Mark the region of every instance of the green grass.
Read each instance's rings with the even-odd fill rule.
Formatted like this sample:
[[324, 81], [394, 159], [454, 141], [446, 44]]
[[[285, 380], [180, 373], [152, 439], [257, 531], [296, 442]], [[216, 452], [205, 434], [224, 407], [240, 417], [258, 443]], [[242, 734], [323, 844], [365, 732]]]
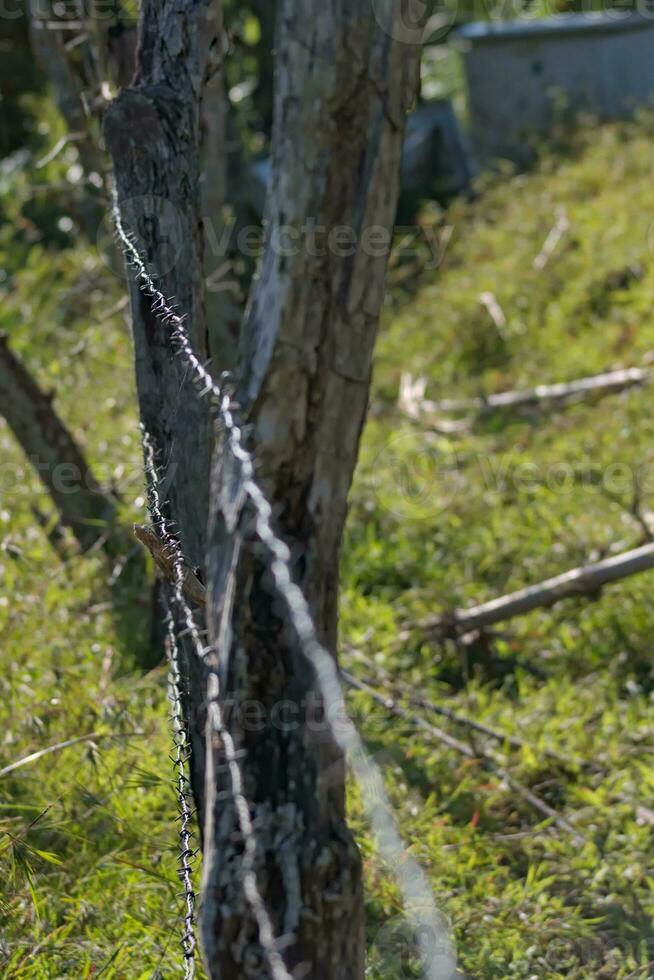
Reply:
[[[639, 365], [654, 348], [652, 121], [590, 129], [564, 152], [550, 152], [532, 174], [487, 182], [478, 199], [425, 218], [454, 228], [438, 270], [419, 270], [427, 246], [412, 260], [397, 261], [378, 348], [371, 412], [352, 498], [343, 564], [342, 647], [360, 649], [432, 700], [525, 741], [523, 750], [474, 738], [573, 826], [582, 842], [537, 812], [480, 764], [470, 761], [358, 694], [350, 700], [371, 748], [382, 765], [405, 836], [427, 871], [456, 938], [461, 968], [475, 978], [645, 978], [654, 976], [654, 841], [642, 807], [654, 809], [654, 705], [652, 573], [628, 580], [593, 600], [570, 601], [501, 626], [501, 634], [465, 650], [427, 640], [414, 625], [422, 616], [474, 604], [640, 542], [642, 531], [630, 514], [633, 472], [641, 475], [643, 508], [652, 506], [654, 447], [650, 388], [554, 412], [489, 419], [456, 439], [430, 433], [401, 418], [395, 407], [401, 371], [428, 378], [428, 397], [460, 397], [588, 375], [617, 365]], [[53, 550], [30, 508], [50, 509], [6, 428], [0, 428], [3, 478], [0, 503], [0, 625], [3, 656], [0, 767], [51, 743], [97, 731], [110, 737], [68, 748], [0, 779], [0, 959], [3, 977], [135, 977], [178, 976], [181, 903], [175, 869], [176, 825], [164, 669], [144, 674], [134, 668], [147, 645], [148, 591], [110, 584], [112, 570], [100, 553], [65, 561]], [[0, 326], [42, 382], [56, 390], [56, 404], [105, 480], [120, 487], [126, 524], [143, 506], [129, 335], [123, 312], [111, 312], [122, 286], [80, 236], [64, 235], [59, 252], [25, 240], [30, 229], [15, 233], [28, 191], [15, 175], [9, 208], [14, 230], [0, 237], [0, 267], [5, 266]], [[351, 788], [351, 814], [366, 860], [371, 979], [388, 980], [417, 976], [402, 930], [397, 894], [365, 831], [357, 789]], [[543, 272], [532, 265], [562, 205], [572, 227]], [[498, 332], [478, 303], [484, 290], [493, 291], [507, 316], [507, 327]], [[436, 716], [430, 720], [466, 742], [469, 731]], [[61, 178], [57, 162], [31, 176], [45, 182]], [[355, 673], [363, 670], [347, 651], [342, 659]]]

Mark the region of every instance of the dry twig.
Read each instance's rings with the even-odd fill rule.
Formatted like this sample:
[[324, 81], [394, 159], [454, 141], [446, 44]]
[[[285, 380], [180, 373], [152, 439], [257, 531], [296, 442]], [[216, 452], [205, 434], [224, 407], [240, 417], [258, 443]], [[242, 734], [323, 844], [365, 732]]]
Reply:
[[[639, 387], [651, 381], [653, 373], [651, 369], [634, 367], [623, 369], [618, 369], [564, 383], [545, 384], [529, 389], [502, 392], [470, 399], [447, 399], [436, 401], [425, 398], [427, 379], [413, 377], [405, 372], [401, 378], [398, 405], [401, 412], [413, 420], [445, 433], [467, 431], [475, 420], [501, 411], [543, 409], [558, 405], [563, 405], [589, 398], [619, 393], [633, 387]], [[452, 413], [467, 412], [469, 417], [461, 420], [442, 419], [443, 413]]]
[[584, 837], [559, 813], [546, 802], [517, 780], [487, 752], [476, 750], [445, 732], [436, 726], [422, 718], [409, 712], [394, 699], [384, 695], [367, 683], [355, 677], [347, 671], [343, 671], [343, 677], [350, 686], [365, 693], [392, 714], [403, 719], [416, 727], [421, 729], [454, 751], [471, 760], [478, 761], [527, 802], [543, 816], [571, 835], [578, 844], [586, 843]]
[[650, 543], [641, 547], [598, 562], [575, 568], [563, 574], [475, 607], [457, 610], [453, 614], [428, 617], [419, 622], [419, 628], [444, 636], [458, 636], [486, 628], [494, 624], [524, 615], [539, 608], [549, 608], [564, 599], [579, 596], [595, 596], [607, 585], [654, 568], [654, 544]]
[[86, 742], [103, 740], [113, 738], [122, 738], [141, 737], [145, 733], [138, 731], [126, 733], [100, 733], [96, 732], [59, 742], [37, 751], [1, 769], [0, 770], [0, 778], [22, 767], [37, 761], [42, 758], [53, 753], [60, 751], [72, 746]]
[[557, 210], [557, 215], [555, 223], [551, 229], [545, 241], [541, 250], [534, 260], [533, 265], [534, 269], [540, 272], [544, 270], [557, 248], [560, 242], [570, 229], [571, 225], [564, 207], [559, 207]]

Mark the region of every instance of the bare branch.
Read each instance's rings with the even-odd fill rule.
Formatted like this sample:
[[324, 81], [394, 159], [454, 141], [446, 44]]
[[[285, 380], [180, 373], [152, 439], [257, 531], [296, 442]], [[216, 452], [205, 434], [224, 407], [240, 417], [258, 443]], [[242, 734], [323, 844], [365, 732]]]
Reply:
[[426, 709], [442, 716], [458, 725], [469, 728], [497, 741], [508, 745], [517, 750], [525, 749], [525, 743], [522, 739], [494, 729], [454, 711], [443, 705], [438, 705], [431, 701], [426, 699], [409, 685], [392, 676], [392, 674], [379, 664], [364, 655], [361, 651], [349, 648], [347, 652], [376, 674], [376, 679], [391, 685], [404, 694], [413, 706]]
[[486, 603], [467, 609], [458, 610], [451, 615], [428, 617], [419, 622], [420, 628], [447, 636], [455, 636], [483, 629], [494, 624], [526, 614], [538, 608], [548, 608], [566, 598], [597, 595], [604, 586], [654, 568], [654, 544], [648, 544], [642, 547], [617, 555], [605, 560], [576, 568], [536, 585], [530, 586]]
[[574, 840], [579, 843], [585, 843], [585, 838], [564, 817], [542, 799], [517, 780], [502, 766], [497, 764], [491, 755], [481, 750], [477, 750], [455, 738], [421, 717], [411, 713], [392, 698], [382, 694], [370, 685], [343, 670], [343, 677], [350, 686], [365, 693], [389, 712], [427, 733], [456, 752], [472, 760], [478, 760], [488, 769], [493, 772], [515, 792], [523, 798], [542, 815], [573, 836]]
[[533, 268], [539, 272], [543, 271], [554, 254], [560, 242], [567, 233], [571, 226], [564, 207], [558, 207], [556, 220], [547, 237], [540, 252], [534, 260], [533, 264]]
[[479, 301], [490, 317], [494, 325], [499, 336], [504, 338], [507, 325], [507, 318], [494, 293], [488, 291], [480, 293]]
[[[412, 419], [443, 432], [445, 426], [458, 426], [460, 431], [467, 431], [475, 418], [482, 418], [499, 411], [534, 409], [545, 409], [586, 399], [614, 394], [649, 383], [652, 378], [652, 369], [634, 367], [611, 371], [569, 382], [539, 385], [530, 389], [510, 391], [469, 399], [447, 399], [436, 401], [425, 399], [426, 378], [413, 378], [408, 374], [402, 375], [398, 405], [401, 411]], [[470, 418], [453, 422], [441, 419], [442, 413], [465, 412], [472, 413]]]
[[86, 742], [102, 740], [114, 738], [121, 738], [142, 737], [146, 733], [139, 731], [125, 733], [103, 733], [95, 732], [56, 743], [33, 753], [1, 769], [0, 770], [0, 777], [3, 777], [16, 770], [34, 762], [48, 755], [65, 749], [72, 746]]

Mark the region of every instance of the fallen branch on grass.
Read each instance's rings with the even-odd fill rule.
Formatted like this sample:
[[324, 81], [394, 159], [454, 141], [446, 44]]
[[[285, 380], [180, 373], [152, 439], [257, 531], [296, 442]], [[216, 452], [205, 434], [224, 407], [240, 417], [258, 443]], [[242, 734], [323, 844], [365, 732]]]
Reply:
[[381, 693], [370, 685], [346, 671], [341, 671], [342, 675], [348, 685], [366, 694], [392, 714], [419, 728], [451, 749], [471, 760], [478, 761], [483, 767], [492, 772], [513, 791], [520, 796], [543, 816], [568, 833], [572, 835], [576, 843], [581, 844], [585, 843], [584, 837], [560, 814], [542, 799], [518, 781], [502, 766], [496, 763], [492, 756], [486, 752], [472, 748], [421, 717], [413, 714], [393, 699]]
[[467, 432], [470, 428], [470, 419], [454, 420], [440, 417], [438, 406], [442, 404], [424, 399], [428, 379], [422, 378], [414, 379], [409, 373], [402, 373], [398, 401], [398, 407], [401, 412], [413, 421], [426, 425], [431, 429], [445, 435], [454, 435]]
[[[461, 400], [447, 399], [436, 401], [425, 399], [427, 381], [423, 378], [414, 379], [410, 374], [402, 374], [398, 405], [400, 410], [411, 419], [433, 427], [440, 431], [445, 427], [458, 426], [458, 431], [465, 431], [474, 420], [501, 411], [535, 408], [540, 409], [594, 397], [618, 393], [633, 387], [644, 385], [652, 380], [652, 369], [635, 367], [611, 371], [569, 382], [539, 385], [530, 389], [503, 392], [487, 396]], [[442, 413], [470, 412], [468, 418], [454, 422], [442, 419]]]
[[507, 319], [505, 314], [496, 297], [492, 292], [487, 291], [480, 294], [479, 300], [480, 304], [490, 317], [497, 332], [500, 337], [504, 338], [507, 325]]
[[144, 732], [137, 731], [126, 733], [102, 733], [96, 732], [59, 742], [37, 751], [5, 767], [0, 770], [0, 778], [14, 771], [53, 753], [61, 751], [72, 746], [87, 742], [118, 738], [143, 737]]
[[598, 562], [575, 568], [563, 574], [475, 607], [458, 610], [450, 615], [428, 617], [419, 622], [419, 628], [445, 636], [459, 636], [484, 629], [495, 624], [526, 614], [538, 608], [549, 608], [564, 599], [579, 596], [594, 596], [607, 585], [654, 568], [654, 544], [647, 545]]
[[571, 226], [565, 208], [559, 206], [556, 213], [556, 220], [547, 237], [541, 250], [534, 260], [533, 267], [536, 271], [543, 271], [554, 254], [560, 242], [570, 229]]
[[[496, 741], [507, 745], [516, 750], [522, 750], [526, 749], [526, 744], [522, 739], [497, 730], [452, 710], [446, 706], [437, 704], [424, 698], [421, 694], [409, 685], [394, 677], [384, 667], [368, 658], [359, 650], [348, 648], [347, 652], [375, 674], [377, 681], [385, 683], [404, 695], [412, 706], [432, 712], [446, 718], [459, 726], [468, 728]], [[555, 754], [551, 754], [559, 761], [567, 761]]]

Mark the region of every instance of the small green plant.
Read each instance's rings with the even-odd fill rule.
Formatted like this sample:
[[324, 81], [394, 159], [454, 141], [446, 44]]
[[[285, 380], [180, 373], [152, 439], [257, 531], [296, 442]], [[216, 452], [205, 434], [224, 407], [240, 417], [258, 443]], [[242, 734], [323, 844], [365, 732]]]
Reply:
[[[421, 617], [489, 599], [642, 540], [644, 531], [632, 513], [634, 480], [638, 481], [642, 514], [651, 506], [654, 427], [649, 387], [556, 411], [489, 417], [458, 436], [427, 432], [398, 415], [396, 401], [402, 371], [426, 378], [429, 399], [470, 397], [649, 362], [654, 345], [652, 123], [645, 117], [633, 124], [593, 128], [562, 153], [547, 155], [531, 174], [489, 180], [475, 202], [457, 201], [438, 221], [451, 231], [437, 263], [418, 261], [417, 286], [391, 281], [392, 299], [379, 342], [371, 412], [351, 507], [342, 573], [341, 655], [344, 666], [361, 675], [355, 647], [431, 701], [505, 734], [499, 743], [422, 709], [420, 715], [476, 749], [492, 750], [510, 774], [574, 826], [575, 838], [540, 813], [478, 759], [466, 758], [362, 693], [352, 694], [351, 706], [383, 770], [413, 852], [427, 870], [456, 942], [461, 970], [477, 980], [532, 977], [622, 980], [653, 975], [652, 729], [654, 718], [651, 574], [625, 581], [594, 600], [571, 601], [504, 625], [496, 635], [466, 646], [432, 640], [416, 626]], [[181, 908], [165, 667], [143, 675], [133, 669], [149, 628], [149, 595], [130, 581], [117, 597], [115, 570], [100, 553], [65, 561], [53, 549], [33, 510], [52, 522], [50, 506], [7, 429], [0, 424], [0, 629], [3, 655], [0, 769], [50, 744], [96, 735], [0, 777], [0, 964], [6, 978], [151, 978], [178, 975]], [[120, 492], [125, 523], [143, 518], [144, 504], [129, 331], [122, 305], [123, 286], [81, 234], [34, 241], [23, 205], [27, 186], [44, 172], [26, 169], [7, 179], [13, 231], [0, 233], [0, 327], [58, 405], [102, 479]], [[349, 805], [366, 865], [371, 979], [394, 980], [416, 976], [411, 932], [403, 925], [396, 893], [373, 851], [354, 786]], [[533, 265], [561, 208], [570, 226], [542, 270]], [[500, 330], [479, 301], [492, 292], [507, 322]]]

